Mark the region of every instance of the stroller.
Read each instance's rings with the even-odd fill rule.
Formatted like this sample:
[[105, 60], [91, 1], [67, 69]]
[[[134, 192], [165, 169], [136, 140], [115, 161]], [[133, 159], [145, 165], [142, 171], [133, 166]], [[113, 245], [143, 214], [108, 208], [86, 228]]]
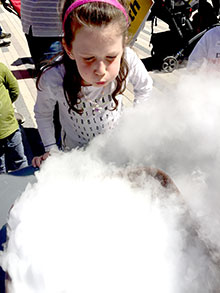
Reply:
[[[146, 60], [142, 60], [147, 68], [151, 70], [156, 69], [162, 70], [165, 72], [172, 72], [182, 61], [188, 57], [196, 44], [206, 31], [218, 23], [217, 13], [211, 4], [204, 0], [195, 1], [193, 4], [187, 0], [180, 0], [176, 1], [172, 0], [156, 0], [152, 8], [151, 13], [148, 19], [152, 22], [151, 42], [152, 46], [150, 62]], [[154, 26], [157, 25], [157, 17], [169, 25], [169, 30], [164, 32], [154, 33]]]
[[15, 14], [17, 16], [20, 18], [21, 14], [20, 13], [21, 1], [19, 0], [3, 0], [1, 1], [4, 8], [11, 13]]

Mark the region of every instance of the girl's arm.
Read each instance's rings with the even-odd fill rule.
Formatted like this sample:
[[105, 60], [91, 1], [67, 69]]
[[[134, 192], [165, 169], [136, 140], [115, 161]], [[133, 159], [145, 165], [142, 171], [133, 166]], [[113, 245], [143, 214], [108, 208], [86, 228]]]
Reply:
[[43, 155], [33, 158], [32, 163], [33, 167], [40, 167], [41, 163], [48, 158], [51, 152], [57, 152], [58, 148], [56, 142], [54, 120], [54, 114], [55, 106], [57, 103], [59, 95], [63, 92], [62, 86], [63, 78], [59, 71], [56, 67], [52, 67], [54, 68], [49, 69], [42, 74], [38, 86], [39, 88], [37, 92], [37, 99], [34, 108], [35, 117], [40, 135], [44, 146], [45, 152]]
[[53, 89], [57, 87], [53, 84], [51, 84], [49, 77], [50, 77], [49, 73], [50, 69], [49, 71], [42, 75], [40, 81], [39, 87], [40, 87], [37, 93], [37, 99], [34, 108], [35, 117], [40, 135], [46, 152], [48, 152], [52, 149], [56, 148], [55, 128], [54, 125], [53, 119], [54, 115], [54, 111], [56, 103], [56, 97], [55, 93]]
[[44, 90], [40, 91], [38, 89], [37, 99], [36, 103], [34, 107], [35, 117], [40, 135], [44, 146], [45, 152], [43, 155], [34, 157], [32, 160], [32, 163], [33, 167], [40, 167], [40, 166], [44, 160], [45, 161], [49, 156], [52, 149], [58, 149], [56, 144], [55, 133], [55, 129], [53, 120], [54, 114], [55, 105], [56, 101], [54, 101], [52, 93], [51, 93], [49, 88], [44, 88]]
[[144, 101], [148, 100], [150, 96], [152, 90], [153, 84], [152, 78], [150, 76], [143, 63], [132, 49], [128, 48], [127, 47], [126, 54], [126, 59], [128, 63], [129, 68], [128, 81], [129, 82], [133, 85], [134, 95], [134, 104], [137, 104]]

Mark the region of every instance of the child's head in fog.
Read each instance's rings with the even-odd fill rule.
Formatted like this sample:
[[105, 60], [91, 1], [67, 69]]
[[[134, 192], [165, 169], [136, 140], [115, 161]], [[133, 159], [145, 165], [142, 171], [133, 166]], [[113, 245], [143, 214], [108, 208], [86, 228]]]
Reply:
[[[117, 84], [117, 94], [123, 88], [128, 69], [124, 57], [124, 50], [127, 40], [127, 34], [129, 22], [125, 0], [91, 1], [80, 1], [82, 0], [71, 1], [67, 0], [63, 5], [62, 14], [63, 32], [64, 30], [63, 44], [67, 58], [73, 61], [71, 65], [75, 64], [73, 84], [77, 83], [77, 88], [82, 85], [91, 85], [97, 87], [102, 87], [115, 80]], [[67, 87], [67, 93], [70, 93]]]

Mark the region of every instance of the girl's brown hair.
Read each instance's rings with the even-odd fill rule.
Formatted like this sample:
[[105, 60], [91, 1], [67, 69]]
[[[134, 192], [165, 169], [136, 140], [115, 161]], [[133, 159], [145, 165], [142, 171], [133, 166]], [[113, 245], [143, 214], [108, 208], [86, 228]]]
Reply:
[[[64, 41], [66, 45], [70, 50], [75, 37], [76, 31], [83, 26], [91, 27], [96, 26], [106, 26], [110, 23], [116, 23], [121, 31], [123, 38], [124, 46], [126, 45], [128, 24], [124, 14], [117, 8], [105, 2], [90, 2], [74, 9], [68, 16], [64, 24], [63, 31], [64, 29]], [[84, 111], [75, 106], [80, 103], [80, 98], [79, 93], [81, 89], [82, 79], [78, 71], [75, 60], [70, 59], [65, 50], [62, 54], [62, 58], [58, 61], [45, 67], [44, 70], [48, 69], [52, 66], [63, 63], [65, 68], [65, 73], [63, 81], [63, 87], [66, 100], [69, 106], [69, 111], [72, 110], [80, 114]], [[112, 95], [115, 105], [114, 110], [117, 108], [118, 104], [116, 97], [117, 94], [121, 94], [125, 89], [126, 85], [125, 81], [128, 73], [128, 66], [123, 54], [121, 60], [119, 73], [116, 79], [116, 87]], [[70, 0], [65, 1], [61, 0], [59, 6], [59, 7], [62, 12], [62, 23], [66, 11], [74, 1]], [[125, 8], [128, 11], [126, 2], [123, 0], [118, 0]], [[38, 76], [37, 87], [39, 86], [39, 80], [42, 73]]]

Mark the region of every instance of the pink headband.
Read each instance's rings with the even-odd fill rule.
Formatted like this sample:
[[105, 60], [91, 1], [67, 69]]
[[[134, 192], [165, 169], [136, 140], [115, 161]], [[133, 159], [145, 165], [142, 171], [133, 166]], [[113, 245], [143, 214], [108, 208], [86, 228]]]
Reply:
[[126, 11], [124, 7], [116, 0], [76, 0], [76, 1], [72, 3], [66, 11], [64, 17], [63, 24], [63, 28], [65, 23], [65, 22], [69, 14], [76, 8], [84, 4], [90, 3], [93, 2], [100, 2], [107, 3], [115, 7], [121, 11], [124, 15], [126, 19], [126, 20], [128, 24], [128, 16]]

